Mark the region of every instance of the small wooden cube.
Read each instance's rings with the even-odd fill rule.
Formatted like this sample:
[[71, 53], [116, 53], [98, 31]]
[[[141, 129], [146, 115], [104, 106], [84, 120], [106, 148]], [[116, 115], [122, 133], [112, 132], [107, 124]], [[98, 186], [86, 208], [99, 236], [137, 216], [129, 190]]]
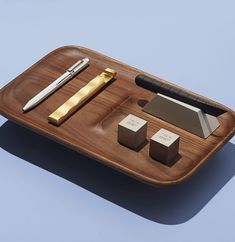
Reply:
[[148, 122], [138, 117], [131, 114], [128, 115], [128, 116], [121, 121], [118, 125], [118, 141], [119, 143], [132, 149], [137, 149], [141, 144], [145, 142], [147, 134], [147, 124]]
[[174, 158], [175, 158], [178, 153], [179, 149], [179, 142], [180, 138], [179, 135], [178, 135], [167, 130], [162, 128], [150, 138], [150, 146], [149, 153], [151, 157], [165, 164], [170, 164]]

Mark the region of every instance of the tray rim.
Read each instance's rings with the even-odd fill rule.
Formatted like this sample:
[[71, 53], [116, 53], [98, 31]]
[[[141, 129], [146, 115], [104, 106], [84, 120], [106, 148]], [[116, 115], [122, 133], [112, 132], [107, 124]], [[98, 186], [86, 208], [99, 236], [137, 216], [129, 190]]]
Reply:
[[[205, 165], [207, 164], [207, 160], [214, 154], [227, 142], [234, 136], [235, 132], [235, 125], [234, 123], [233, 128], [229, 131], [228, 135], [223, 137], [222, 140], [217, 143], [191, 170], [182, 176], [176, 179], [167, 181], [160, 181], [137, 172], [132, 170], [127, 167], [121, 165], [101, 155], [79, 146], [75, 146], [71, 141], [68, 141], [64, 138], [60, 138], [52, 133], [45, 131], [42, 127], [34, 125], [33, 123], [28, 123], [24, 122], [17, 117], [9, 108], [7, 112], [7, 106], [4, 111], [4, 106], [0, 104], [0, 114], [4, 116], [8, 119], [22, 126], [31, 130], [36, 133], [52, 140], [73, 150], [91, 158], [103, 164], [121, 172], [125, 174], [141, 181], [142, 182], [156, 186], [166, 186], [179, 184], [186, 181], [198, 171]], [[213, 103], [219, 106], [232, 114], [233, 120], [235, 124], [235, 115], [234, 111], [224, 105], [217, 102], [201, 95], [193, 92], [168, 81], [155, 76], [140, 70], [136, 68], [98, 52], [81, 46], [73, 45], [69, 45], [67, 46], [63, 46], [55, 49], [50, 52], [37, 61], [27, 69], [14, 78], [8, 83], [0, 89], [0, 99], [2, 96], [2, 91], [12, 84], [18, 77], [28, 72], [51, 55], [61, 50], [70, 48], [74, 48], [86, 51], [91, 52], [96, 55], [101, 56], [106, 59], [110, 60], [118, 64], [123, 65], [130, 69], [137, 72], [142, 73], [157, 79], [163, 82], [168, 83], [187, 92], [195, 95]]]

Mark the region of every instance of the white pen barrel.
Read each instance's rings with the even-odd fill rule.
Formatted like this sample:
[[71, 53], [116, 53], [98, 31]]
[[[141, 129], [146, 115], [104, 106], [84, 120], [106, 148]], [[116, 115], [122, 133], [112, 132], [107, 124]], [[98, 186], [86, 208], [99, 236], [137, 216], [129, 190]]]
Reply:
[[26, 111], [36, 106], [55, 91], [61, 86], [64, 84], [75, 75], [80, 71], [85, 68], [88, 64], [89, 60], [88, 58], [84, 58], [84, 59], [77, 62], [72, 66], [63, 74], [53, 82], [45, 88], [35, 96], [27, 102], [25, 106], [23, 107], [23, 111]]

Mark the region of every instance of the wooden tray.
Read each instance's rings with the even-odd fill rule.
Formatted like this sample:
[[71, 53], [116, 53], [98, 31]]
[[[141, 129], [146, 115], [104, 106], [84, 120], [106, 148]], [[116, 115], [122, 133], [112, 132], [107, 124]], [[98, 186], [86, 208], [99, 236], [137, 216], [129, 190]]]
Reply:
[[[144, 100], [151, 100], [155, 94], [135, 85], [134, 80], [136, 75], [144, 72], [117, 61], [101, 54], [82, 47], [70, 46], [57, 49], [47, 55], [3, 88], [0, 93], [0, 114], [34, 131], [66, 146], [80, 152], [124, 173], [145, 182], [155, 185], [169, 185], [179, 183], [190, 177], [217, 151], [235, 134], [235, 116], [233, 111], [219, 104], [217, 104], [228, 111], [219, 117], [220, 127], [210, 136], [206, 139], [201, 138], [141, 111]], [[117, 143], [117, 124], [130, 113], [149, 121], [147, 140], [162, 127], [180, 135], [181, 139], [179, 153], [181, 157], [173, 166], [169, 167], [149, 158], [149, 142], [140, 151], [133, 151]], [[47, 118], [50, 114], [91, 79], [108, 67], [115, 69], [118, 73], [115, 80], [82, 107], [70, 118], [58, 127], [48, 123]], [[59, 76], [76, 61], [87, 56], [90, 60], [90, 66], [80, 73], [34, 109], [27, 113], [22, 113], [22, 108], [28, 100]], [[167, 82], [158, 78], [160, 81]]]

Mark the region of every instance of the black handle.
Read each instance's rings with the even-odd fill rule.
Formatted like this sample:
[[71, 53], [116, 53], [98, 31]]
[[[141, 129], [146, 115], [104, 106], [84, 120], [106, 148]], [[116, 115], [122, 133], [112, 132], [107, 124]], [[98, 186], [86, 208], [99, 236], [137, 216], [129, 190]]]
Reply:
[[142, 74], [138, 74], [135, 79], [135, 83], [139, 86], [156, 93], [160, 93], [167, 96], [183, 102], [191, 105], [195, 107], [199, 108], [206, 113], [207, 113], [214, 116], [218, 116], [222, 114], [227, 111], [221, 109], [221, 108], [217, 107], [210, 103], [203, 100], [203, 99], [191, 94], [189, 94], [186, 92], [171, 86], [168, 84], [163, 83], [160, 81], [147, 76]]

